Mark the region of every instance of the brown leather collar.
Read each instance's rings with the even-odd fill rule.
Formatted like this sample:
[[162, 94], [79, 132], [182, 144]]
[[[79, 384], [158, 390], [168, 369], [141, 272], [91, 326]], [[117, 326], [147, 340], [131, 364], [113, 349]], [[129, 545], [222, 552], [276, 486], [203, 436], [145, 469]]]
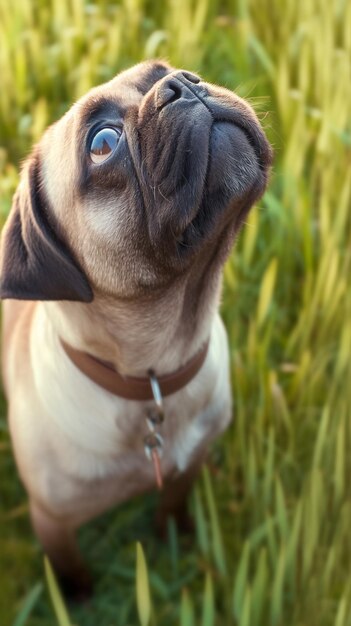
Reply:
[[[138, 377], [122, 376], [114, 367], [111, 363], [99, 360], [94, 356], [74, 348], [61, 339], [60, 340], [62, 345], [67, 355], [76, 366], [82, 372], [94, 382], [111, 393], [125, 399], [144, 401], [154, 399], [149, 377]], [[198, 353], [182, 367], [175, 372], [157, 377], [162, 396], [168, 396], [180, 390], [188, 384], [195, 376], [201, 368], [205, 360], [208, 350], [209, 342], [207, 341]]]

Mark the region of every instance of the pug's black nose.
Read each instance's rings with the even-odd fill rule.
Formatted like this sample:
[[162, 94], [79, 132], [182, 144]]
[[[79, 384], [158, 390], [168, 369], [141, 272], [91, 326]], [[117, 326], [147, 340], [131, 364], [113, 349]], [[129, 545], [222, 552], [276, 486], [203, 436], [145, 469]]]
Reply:
[[178, 72], [161, 80], [156, 93], [156, 105], [158, 108], [162, 108], [171, 103], [181, 99], [192, 99], [196, 98], [196, 94], [189, 87], [200, 82], [200, 78], [193, 73], [182, 71], [184, 72]]

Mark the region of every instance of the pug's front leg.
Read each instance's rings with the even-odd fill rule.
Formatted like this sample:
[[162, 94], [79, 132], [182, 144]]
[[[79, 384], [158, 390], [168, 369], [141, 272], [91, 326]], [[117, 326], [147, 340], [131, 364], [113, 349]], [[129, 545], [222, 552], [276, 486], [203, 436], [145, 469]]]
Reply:
[[77, 543], [75, 529], [71, 526], [63, 521], [55, 518], [34, 502], [30, 501], [30, 511], [32, 523], [36, 534], [44, 550], [56, 572], [62, 589], [67, 598], [79, 602], [86, 600], [92, 595], [93, 589], [91, 575], [80, 554]]

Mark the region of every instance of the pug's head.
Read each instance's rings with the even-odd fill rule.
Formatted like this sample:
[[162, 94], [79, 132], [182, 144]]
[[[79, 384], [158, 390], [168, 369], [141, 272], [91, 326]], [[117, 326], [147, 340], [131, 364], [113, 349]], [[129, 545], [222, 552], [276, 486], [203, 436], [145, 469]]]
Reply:
[[174, 69], [162, 62], [145, 62], [125, 71], [109, 82], [92, 90], [80, 100], [56, 123], [49, 128], [24, 165], [20, 182], [2, 237], [0, 273], [0, 294], [2, 298], [91, 301], [96, 293], [128, 298], [133, 298], [162, 289], [183, 275], [208, 264], [208, 259], [222, 263], [247, 212], [265, 189], [272, 156], [270, 147], [255, 114], [247, 103], [230, 91], [204, 82], [197, 75]]

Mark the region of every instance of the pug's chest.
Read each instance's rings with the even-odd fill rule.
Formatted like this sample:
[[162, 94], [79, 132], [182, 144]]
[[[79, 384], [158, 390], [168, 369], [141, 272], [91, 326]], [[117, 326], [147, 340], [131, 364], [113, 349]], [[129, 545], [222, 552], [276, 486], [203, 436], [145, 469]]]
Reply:
[[[60, 458], [62, 450], [70, 450], [69, 454], [64, 454], [65, 466], [69, 458], [70, 474], [88, 480], [109, 475], [123, 476], [133, 467], [134, 474], [147, 474], [151, 464], [145, 453], [145, 445], [151, 433], [147, 418], [150, 410], [150, 403], [124, 400], [106, 392], [94, 384], [73, 367], [65, 391], [65, 403], [62, 402], [62, 387], [57, 376], [51, 375], [50, 384], [40, 385], [40, 399], [45, 417], [45, 436], [50, 438], [50, 448], [55, 448]], [[164, 400], [164, 420], [156, 429], [161, 442], [159, 453], [166, 472], [184, 471], [191, 462], [192, 458], [212, 439], [224, 429], [230, 418], [231, 404], [228, 377], [218, 372], [215, 378], [209, 371], [204, 383], [196, 383]]]
[[[150, 405], [146, 402], [125, 400], [106, 391], [94, 383], [73, 364], [61, 348], [55, 333], [45, 333], [45, 324], [37, 324], [34, 328], [31, 355], [32, 369], [38, 404], [36, 418], [41, 436], [40, 447], [52, 451], [44, 473], [39, 472], [40, 491], [44, 491], [43, 499], [54, 498], [55, 510], [62, 512], [74, 502], [80, 502], [81, 509], [101, 500], [100, 510], [112, 503], [117, 503], [134, 495], [155, 487], [155, 473], [153, 465], [144, 453], [145, 437], [150, 434], [146, 419]], [[231, 418], [231, 395], [229, 379], [229, 367], [225, 332], [219, 318], [212, 334], [207, 360], [197, 377], [181, 390], [164, 398], [165, 419], [157, 431], [162, 438], [161, 470], [165, 479], [177, 472], [184, 472], [195, 457], [199, 457], [207, 447], [209, 442], [224, 430]], [[35, 348], [44, 332], [42, 344], [45, 348], [40, 352]]]
[[[144, 438], [148, 428], [143, 424], [144, 418], [142, 412], [136, 421], [131, 420], [130, 425], [134, 424], [134, 428], [116, 428], [116, 432], [110, 432], [110, 439], [114, 444], [108, 454], [100, 454], [70, 440], [66, 439], [64, 458], [58, 457], [45, 477], [42, 497], [56, 513], [64, 515], [70, 513], [73, 505], [79, 508], [79, 522], [83, 522], [113, 506], [157, 487], [157, 479], [154, 465], [147, 457], [144, 450]], [[160, 459], [160, 468], [162, 477], [165, 482], [176, 477], [186, 471], [193, 461], [203, 458], [209, 442], [227, 425], [230, 419], [230, 406], [215, 399], [185, 420], [183, 411], [176, 413], [169, 411], [162, 428], [163, 449]], [[120, 414], [116, 423], [122, 418]]]
[[150, 430], [148, 421], [144, 415], [140, 416], [138, 428], [126, 433], [126, 438], [122, 440], [125, 447], [125, 454], [130, 454], [140, 460], [140, 454], [143, 460], [142, 465], [145, 469], [145, 463], [152, 467], [152, 463], [150, 459], [150, 442], [155, 444], [155, 449], [160, 458], [161, 464], [166, 472], [171, 473], [175, 471], [182, 472], [191, 464], [193, 457], [198, 456], [212, 438], [218, 434], [218, 427], [221, 423], [221, 416], [223, 409], [216, 400], [212, 400], [195, 409], [185, 403], [170, 411], [165, 410], [165, 418], [163, 423], [154, 430]]
[[199, 406], [193, 406], [192, 402], [180, 401], [170, 406], [165, 405], [165, 417], [163, 423], [153, 432], [150, 428], [147, 418], [148, 412], [147, 408], [140, 408], [136, 411], [128, 412], [127, 407], [123, 406], [108, 416], [104, 415], [104, 426], [110, 423], [110, 429], [105, 430], [103, 436], [100, 429], [90, 431], [90, 444], [95, 438], [94, 447], [90, 445], [87, 439], [77, 442], [75, 454], [70, 457], [75, 459], [75, 473], [81, 477], [93, 480], [116, 475], [122, 482], [125, 478], [131, 484], [134, 476], [140, 483], [144, 478], [147, 483], [155, 479], [155, 470], [148, 444], [153, 441], [159, 444], [156, 449], [162, 471], [165, 477], [172, 475], [176, 472], [184, 472], [191, 463], [194, 457], [198, 457], [207, 446], [209, 442], [225, 428], [230, 418], [230, 405], [224, 398], [208, 398]]

